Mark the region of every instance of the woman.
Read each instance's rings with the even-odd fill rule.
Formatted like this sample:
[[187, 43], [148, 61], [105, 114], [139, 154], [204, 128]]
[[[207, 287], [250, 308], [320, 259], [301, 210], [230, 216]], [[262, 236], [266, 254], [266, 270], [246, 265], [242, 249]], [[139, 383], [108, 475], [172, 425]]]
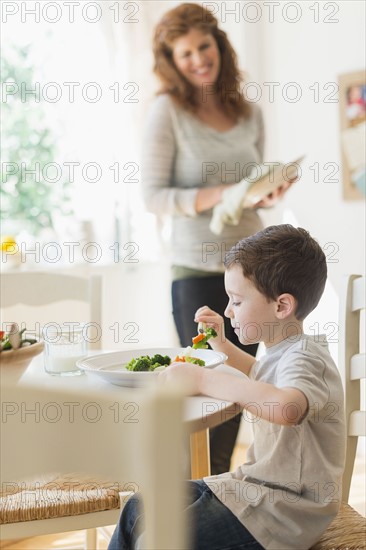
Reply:
[[[241, 78], [235, 53], [227, 37], [210, 11], [196, 4], [185, 3], [167, 12], [156, 27], [153, 46], [155, 61], [154, 71], [161, 83], [161, 88], [151, 107], [147, 122], [142, 154], [142, 177], [144, 198], [147, 208], [156, 215], [172, 215], [172, 236], [171, 243], [173, 316], [182, 347], [187, 346], [197, 331], [194, 315], [197, 309], [204, 304], [217, 311], [223, 312], [227, 303], [223, 280], [223, 260], [225, 253], [239, 240], [260, 230], [263, 226], [256, 208], [243, 210], [238, 225], [227, 225], [218, 237], [209, 229], [213, 208], [222, 201], [223, 191], [249, 175], [254, 164], [261, 164], [263, 159], [264, 133], [262, 116], [258, 106], [247, 102], [241, 92]], [[211, 470], [214, 474], [229, 471], [230, 460], [239, 428], [240, 416], [215, 429], [210, 432]], [[255, 207], [272, 206], [285, 189], [259, 203]], [[226, 334], [228, 339], [237, 342], [234, 331], [227, 319]], [[242, 347], [255, 356], [257, 345]]]

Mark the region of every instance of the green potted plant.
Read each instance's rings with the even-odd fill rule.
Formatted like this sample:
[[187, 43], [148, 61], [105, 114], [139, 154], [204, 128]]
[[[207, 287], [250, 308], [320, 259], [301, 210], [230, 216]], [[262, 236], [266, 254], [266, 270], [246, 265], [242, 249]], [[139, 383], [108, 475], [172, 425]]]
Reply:
[[[18, 231], [24, 229], [33, 236], [38, 236], [44, 229], [53, 228], [52, 211], [59, 211], [65, 214], [71, 213], [69, 197], [70, 182], [64, 179], [53, 183], [43, 177], [43, 168], [48, 164], [56, 161], [57, 149], [54, 134], [46, 119], [43, 98], [33, 93], [24, 93], [35, 88], [35, 70], [30, 61], [30, 46], [11, 46], [7, 45], [4, 49], [1, 62], [1, 69], [4, 95], [2, 105], [3, 122], [1, 150], [2, 167], [0, 199], [1, 204], [0, 215], [4, 231], [14, 233], [13, 226], [17, 225]], [[39, 171], [32, 173], [36, 167], [39, 162]]]

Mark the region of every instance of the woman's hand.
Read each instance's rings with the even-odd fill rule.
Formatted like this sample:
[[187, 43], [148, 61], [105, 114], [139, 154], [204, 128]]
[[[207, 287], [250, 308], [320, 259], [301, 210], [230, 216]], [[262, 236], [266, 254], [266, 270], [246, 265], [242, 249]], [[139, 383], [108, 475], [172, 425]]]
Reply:
[[196, 197], [195, 208], [196, 213], [203, 212], [215, 207], [222, 199], [222, 195], [224, 190], [229, 187], [229, 185], [221, 184], [219, 185], [211, 186], [198, 189]]
[[202, 393], [201, 389], [202, 385], [202, 377], [204, 368], [200, 366], [187, 362], [174, 362], [159, 373], [159, 382], [166, 383], [174, 383], [180, 386], [187, 395], [196, 395]]
[[197, 322], [204, 322], [209, 327], [214, 328], [217, 333], [217, 338], [211, 338], [209, 342], [213, 349], [216, 349], [216, 344], [224, 343], [226, 339], [225, 337], [224, 318], [216, 312], [211, 309], [207, 306], [202, 306], [196, 311], [194, 321]]

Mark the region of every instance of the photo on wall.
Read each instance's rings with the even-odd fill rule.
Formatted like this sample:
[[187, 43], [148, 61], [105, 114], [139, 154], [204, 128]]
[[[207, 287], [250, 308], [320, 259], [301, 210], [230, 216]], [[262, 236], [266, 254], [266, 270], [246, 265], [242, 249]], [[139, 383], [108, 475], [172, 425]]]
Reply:
[[363, 70], [350, 73], [339, 75], [340, 113], [341, 139], [342, 177], [343, 175], [343, 198], [346, 200], [361, 200], [365, 198], [365, 186], [366, 164], [365, 156], [366, 146], [365, 140], [366, 134], [366, 74]]

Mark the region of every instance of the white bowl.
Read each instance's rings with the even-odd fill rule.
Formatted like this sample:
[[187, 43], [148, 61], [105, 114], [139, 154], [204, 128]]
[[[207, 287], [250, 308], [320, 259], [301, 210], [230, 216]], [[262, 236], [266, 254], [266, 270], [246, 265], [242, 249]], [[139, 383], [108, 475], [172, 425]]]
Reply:
[[[100, 354], [83, 358], [76, 363], [78, 367], [88, 373], [100, 376], [105, 380], [113, 384], [130, 387], [143, 386], [151, 382], [156, 381], [158, 372], [136, 372], [127, 370], [125, 366], [131, 359], [146, 355], [152, 356], [156, 354], [167, 355], [174, 361], [175, 356], [184, 354], [186, 348], [149, 348], [143, 349], [122, 351]], [[227, 356], [223, 353], [208, 349], [194, 349], [191, 356], [203, 359], [206, 363], [205, 368], [214, 368], [227, 360]]]

